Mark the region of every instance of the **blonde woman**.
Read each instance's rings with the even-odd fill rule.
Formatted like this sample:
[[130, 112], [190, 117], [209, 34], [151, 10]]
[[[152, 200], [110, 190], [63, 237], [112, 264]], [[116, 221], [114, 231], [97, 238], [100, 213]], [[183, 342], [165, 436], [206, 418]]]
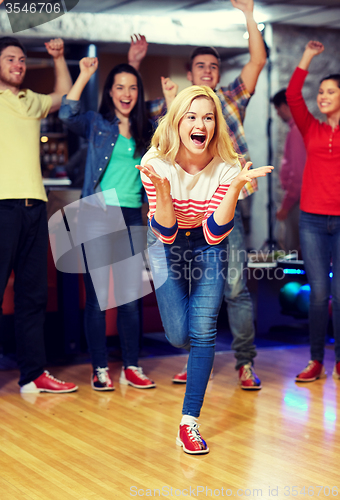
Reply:
[[236, 153], [233, 148], [222, 113], [219, 100], [209, 87], [192, 86], [179, 93], [161, 122], [152, 140], [152, 148], [143, 158], [139, 168], [149, 201], [149, 229], [148, 240], [149, 254], [158, 304], [166, 336], [172, 345], [189, 350], [187, 383], [180, 426], [176, 442], [189, 454], [204, 454], [209, 452], [209, 448], [199, 433], [197, 421], [202, 405], [214, 358], [217, 317], [223, 297], [227, 263], [226, 249], [223, 241], [233, 228], [234, 211], [240, 191], [246, 182], [255, 177], [265, 176], [274, 167], [265, 167], [249, 170], [250, 163], [242, 170]]

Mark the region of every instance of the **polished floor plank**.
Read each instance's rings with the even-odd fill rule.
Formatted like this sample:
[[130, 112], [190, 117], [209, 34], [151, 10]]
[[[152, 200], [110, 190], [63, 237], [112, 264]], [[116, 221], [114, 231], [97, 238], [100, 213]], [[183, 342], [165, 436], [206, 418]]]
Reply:
[[[11, 482], [4, 479], [0, 477], [0, 486], [1, 498], [5, 499], [16, 500], [31, 500], [33, 497], [27, 494], [22, 488], [22, 487], [23, 486], [19, 487], [14, 486]], [[0, 461], [0, 465], [1, 467], [1, 463]]]
[[233, 353], [221, 352], [216, 354], [212, 379], [209, 383], [200, 419], [201, 431], [211, 450], [207, 456], [188, 456], [175, 443], [185, 386], [170, 383], [172, 376], [183, 368], [187, 358], [183, 355], [141, 359], [143, 370], [157, 382], [157, 389], [141, 390], [119, 385], [120, 363], [111, 363], [110, 368], [116, 389], [112, 392], [94, 392], [90, 386], [91, 368], [88, 364], [54, 368], [50, 371], [59, 378], [75, 381], [79, 386], [78, 393], [54, 395], [48, 394], [20, 395], [17, 384], [18, 371], [0, 371], [1, 403], [0, 436], [1, 443], [0, 470], [0, 498], [6, 500], [27, 499], [42, 500], [105, 500], [150, 496], [154, 489], [171, 498], [180, 492], [189, 492], [194, 497], [220, 496], [228, 490], [230, 496], [237, 496], [240, 488], [248, 498], [294, 498], [297, 491], [305, 498], [330, 498], [340, 495], [338, 466], [340, 454], [340, 433], [337, 421], [340, 408], [340, 382], [331, 378], [335, 354], [331, 347], [327, 349], [325, 364], [329, 377], [310, 384], [295, 384], [294, 377], [306, 364], [309, 358], [307, 346], [290, 348], [260, 349], [255, 368], [262, 381], [263, 389], [259, 391], [242, 391], [238, 384]]

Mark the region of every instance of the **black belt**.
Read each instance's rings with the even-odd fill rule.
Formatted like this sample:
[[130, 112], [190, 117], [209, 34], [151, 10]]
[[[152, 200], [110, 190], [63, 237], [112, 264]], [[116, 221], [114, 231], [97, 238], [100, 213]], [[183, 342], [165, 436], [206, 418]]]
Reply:
[[29, 207], [43, 203], [44, 203], [43, 200], [35, 199], [2, 199], [1, 201], [0, 199], [0, 203], [2, 202], [5, 204], [11, 203], [12, 204], [23, 205], [27, 207]]

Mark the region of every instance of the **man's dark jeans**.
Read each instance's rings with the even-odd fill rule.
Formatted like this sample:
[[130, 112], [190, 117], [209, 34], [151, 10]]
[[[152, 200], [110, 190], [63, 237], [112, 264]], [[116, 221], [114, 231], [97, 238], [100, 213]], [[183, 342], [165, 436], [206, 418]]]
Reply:
[[30, 382], [42, 374], [46, 362], [45, 353], [43, 328], [47, 301], [47, 266], [48, 232], [46, 209], [45, 202], [38, 200], [27, 200], [31, 206], [26, 206], [25, 200], [8, 199], [0, 201], [0, 311], [2, 315], [2, 305], [4, 292], [10, 275], [13, 269], [15, 274], [14, 288], [15, 298], [15, 331], [17, 351], [17, 360], [20, 371], [20, 386]]

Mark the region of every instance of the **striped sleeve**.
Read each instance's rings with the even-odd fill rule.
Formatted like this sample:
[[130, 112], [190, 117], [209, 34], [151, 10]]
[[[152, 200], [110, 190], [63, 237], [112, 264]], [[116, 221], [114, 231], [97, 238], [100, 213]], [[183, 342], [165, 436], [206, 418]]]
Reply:
[[175, 225], [170, 228], [165, 227], [161, 225], [156, 221], [154, 216], [156, 211], [156, 192], [155, 187], [150, 181], [147, 176], [141, 173], [141, 179], [147, 195], [149, 204], [149, 210], [148, 214], [149, 224], [153, 232], [157, 238], [161, 241], [166, 244], [171, 244], [174, 242], [178, 232], [178, 222], [176, 221]]
[[209, 204], [208, 209], [202, 221], [203, 231], [206, 240], [208, 244], [214, 245], [218, 244], [226, 238], [233, 228], [234, 224], [233, 219], [226, 224], [219, 226], [215, 221], [213, 215], [216, 209], [217, 209], [225, 195], [228, 189], [230, 184], [221, 184], [216, 191], [211, 199]]
[[175, 225], [170, 228], [165, 227], [157, 223], [154, 216], [153, 216], [150, 221], [149, 223], [151, 228], [153, 232], [159, 240], [166, 244], [171, 244], [175, 241], [178, 231], [178, 222], [176, 221]]

